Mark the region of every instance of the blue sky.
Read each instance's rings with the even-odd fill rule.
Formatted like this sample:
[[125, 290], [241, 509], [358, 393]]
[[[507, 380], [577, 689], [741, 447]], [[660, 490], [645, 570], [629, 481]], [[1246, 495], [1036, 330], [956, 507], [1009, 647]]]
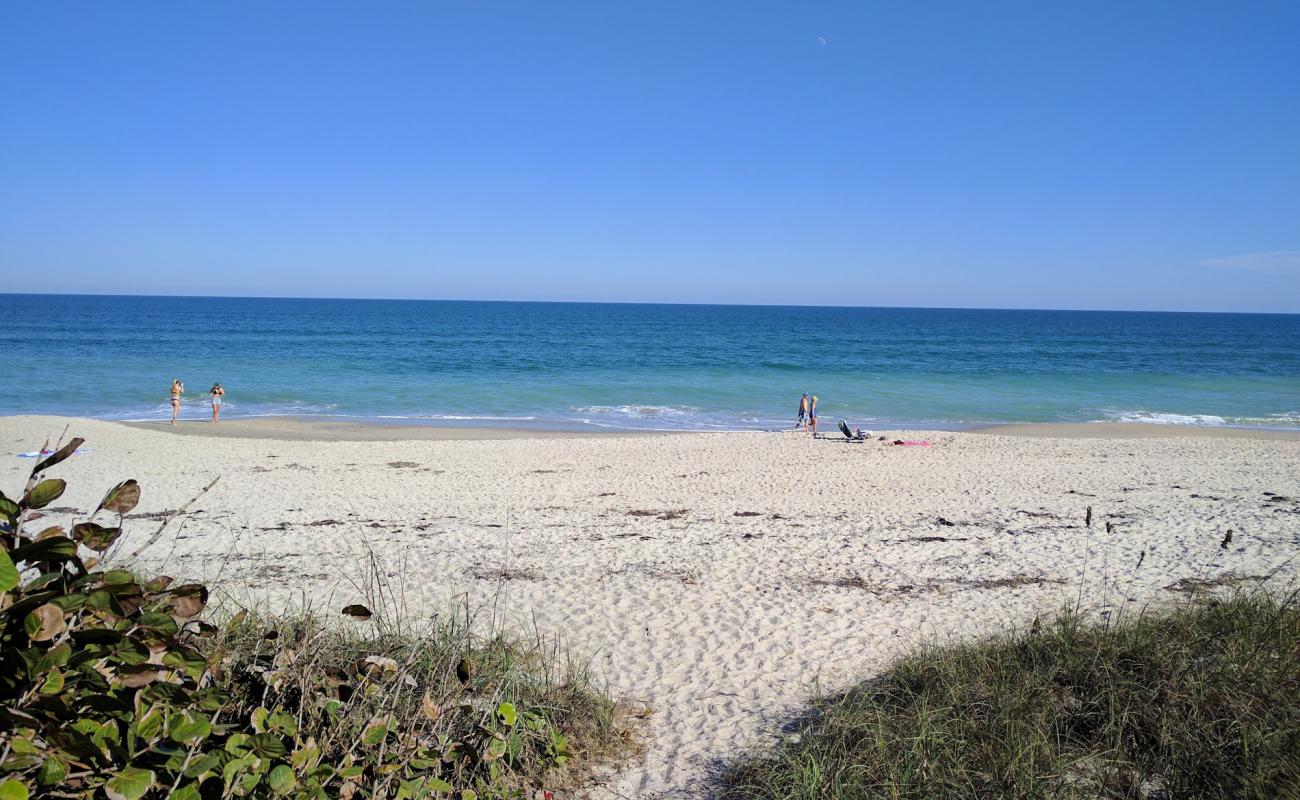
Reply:
[[1300, 310], [1300, 3], [703, 3], [638, 3], [6, 3], [0, 6], [0, 260], [5, 291], [1272, 311]]

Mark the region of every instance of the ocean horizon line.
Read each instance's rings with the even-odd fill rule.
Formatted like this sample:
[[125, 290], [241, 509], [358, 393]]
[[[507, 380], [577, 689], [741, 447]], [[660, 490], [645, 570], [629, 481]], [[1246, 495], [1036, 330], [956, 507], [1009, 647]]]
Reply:
[[0, 292], [0, 297], [46, 297], [213, 300], [245, 300], [329, 302], [446, 303], [518, 305], [577, 305], [661, 307], [804, 309], [842, 309], [920, 311], [1025, 312], [1100, 314], [1140, 314], [1249, 316], [1300, 316], [1300, 311], [1244, 311], [1193, 309], [1100, 308], [1076, 308], [1029, 306], [861, 305], [825, 303], [781, 303], [699, 302], [637, 300], [573, 300], [474, 298], [401, 297], [342, 297], [338, 296], [183, 294], [163, 293], [51, 292]]

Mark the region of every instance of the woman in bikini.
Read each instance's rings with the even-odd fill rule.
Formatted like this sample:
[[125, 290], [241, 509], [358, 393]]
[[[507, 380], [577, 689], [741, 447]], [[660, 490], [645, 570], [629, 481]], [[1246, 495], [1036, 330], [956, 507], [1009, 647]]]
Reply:
[[215, 382], [209, 392], [211, 396], [212, 408], [213, 413], [212, 418], [213, 423], [219, 422], [219, 414], [223, 400], [224, 390], [220, 384]]
[[175, 426], [177, 422], [181, 399], [181, 396], [184, 392], [184, 384], [179, 378], [175, 378], [171, 384], [170, 393], [172, 413], [171, 425]]

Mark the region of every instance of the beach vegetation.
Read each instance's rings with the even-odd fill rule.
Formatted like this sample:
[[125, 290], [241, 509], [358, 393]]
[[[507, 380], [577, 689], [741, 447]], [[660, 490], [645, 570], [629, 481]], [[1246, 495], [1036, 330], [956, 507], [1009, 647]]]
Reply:
[[577, 786], [597, 764], [614, 761], [637, 747], [625, 713], [603, 693], [588, 667], [552, 640], [478, 631], [460, 614], [439, 615], [418, 631], [356, 602], [327, 617], [307, 612], [274, 614], [209, 607], [209, 587], [161, 576], [143, 579], [130, 570], [110, 566], [125, 517], [141, 499], [135, 480], [116, 484], [92, 513], [69, 528], [44, 524], [40, 511], [64, 493], [65, 483], [42, 475], [73, 453], [82, 441], [75, 439], [37, 464], [19, 500], [0, 497], [0, 799], [51, 797], [197, 800], [211, 798], [510, 798], [531, 796], [533, 790]]
[[1280, 595], [1258, 590], [1225, 597], [1201, 595], [1173, 610], [1146, 613], [1116, 624], [1088, 623], [1076, 611], [988, 641], [927, 648], [897, 662], [886, 673], [838, 696], [818, 702], [772, 750], [732, 766], [722, 796], [731, 800], [766, 798], [1079, 798], [1131, 798], [1139, 800], [1300, 797], [1300, 614], [1295, 593]]

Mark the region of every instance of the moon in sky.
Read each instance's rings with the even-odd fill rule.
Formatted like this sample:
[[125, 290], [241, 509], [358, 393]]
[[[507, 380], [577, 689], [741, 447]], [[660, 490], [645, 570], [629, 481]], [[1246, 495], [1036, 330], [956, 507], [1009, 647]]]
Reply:
[[824, 46], [828, 43], [827, 37], [823, 36], [818, 36], [817, 39], [819, 45]]

